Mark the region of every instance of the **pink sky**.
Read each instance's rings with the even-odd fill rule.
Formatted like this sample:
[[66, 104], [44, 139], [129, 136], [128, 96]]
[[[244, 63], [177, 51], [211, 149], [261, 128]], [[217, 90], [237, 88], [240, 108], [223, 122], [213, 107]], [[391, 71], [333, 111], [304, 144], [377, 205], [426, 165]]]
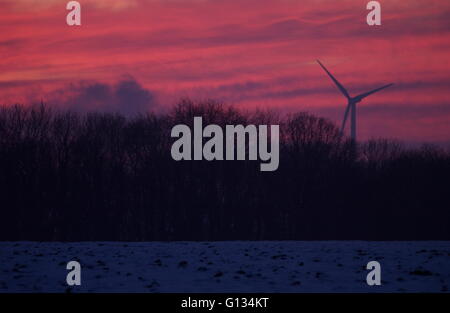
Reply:
[[173, 105], [181, 96], [196, 99], [214, 98], [242, 108], [277, 108], [288, 112], [305, 111], [329, 118], [340, 125], [346, 101], [315, 61], [319, 58], [353, 95], [393, 82], [393, 86], [364, 100], [358, 107], [358, 138], [388, 137], [411, 141], [450, 141], [450, 50], [450, 2], [439, 0], [396, 0], [382, 1], [382, 26], [369, 27], [366, 23], [366, 0], [139, 0], [120, 1], [102, 0], [79, 1], [82, 6], [82, 27], [66, 26], [66, 0], [0, 0], [0, 103], [29, 103], [43, 99], [53, 105], [64, 103], [77, 106], [77, 102], [68, 100], [88, 86], [98, 84], [114, 87], [122, 80], [135, 80], [138, 87], [149, 91], [153, 96], [149, 109], [160, 110]]

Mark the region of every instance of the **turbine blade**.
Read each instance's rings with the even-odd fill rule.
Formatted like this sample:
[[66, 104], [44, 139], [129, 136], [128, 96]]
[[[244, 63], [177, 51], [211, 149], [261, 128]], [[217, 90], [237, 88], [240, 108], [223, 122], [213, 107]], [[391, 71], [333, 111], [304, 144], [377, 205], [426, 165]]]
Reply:
[[377, 92], [390, 86], [394, 84], [392, 82], [391, 84], [385, 85], [376, 89], [373, 90], [359, 95], [354, 98], [356, 98], [360, 100], [372, 94]]
[[328, 75], [333, 81], [337, 86], [339, 89], [347, 99], [350, 99], [350, 96], [346, 89], [344, 88], [342, 84], [340, 84], [336, 78], [331, 74], [319, 60], [317, 60], [318, 64], [323, 68]]
[[350, 106], [350, 102], [347, 106], [346, 110], [345, 111], [344, 117], [341, 129], [341, 133], [343, 133], [345, 126], [348, 115], [350, 108], [351, 104]]

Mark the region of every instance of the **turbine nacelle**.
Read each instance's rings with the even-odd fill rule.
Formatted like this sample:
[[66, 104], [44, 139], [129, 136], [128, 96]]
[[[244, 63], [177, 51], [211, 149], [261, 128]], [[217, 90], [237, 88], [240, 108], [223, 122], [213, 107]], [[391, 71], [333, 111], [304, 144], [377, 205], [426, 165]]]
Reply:
[[362, 101], [362, 98], [360, 98], [354, 97], [356, 98], [352, 98], [348, 99], [348, 104], [354, 104], [358, 103]]

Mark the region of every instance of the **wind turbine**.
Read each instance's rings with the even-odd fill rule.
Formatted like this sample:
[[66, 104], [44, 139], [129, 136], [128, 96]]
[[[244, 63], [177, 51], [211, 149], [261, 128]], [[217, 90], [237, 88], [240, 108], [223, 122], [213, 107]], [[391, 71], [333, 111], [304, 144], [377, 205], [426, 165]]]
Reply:
[[343, 133], [348, 115], [348, 114], [351, 109], [351, 139], [356, 142], [356, 104], [360, 102], [361, 100], [374, 93], [393, 85], [393, 83], [389, 84], [383, 86], [365, 93], [363, 93], [354, 97], [351, 97], [348, 92], [343, 86], [325, 67], [318, 59], [317, 61], [319, 64], [333, 81], [344, 96], [347, 98], [348, 102], [345, 112], [343, 121], [341, 129], [341, 133]]

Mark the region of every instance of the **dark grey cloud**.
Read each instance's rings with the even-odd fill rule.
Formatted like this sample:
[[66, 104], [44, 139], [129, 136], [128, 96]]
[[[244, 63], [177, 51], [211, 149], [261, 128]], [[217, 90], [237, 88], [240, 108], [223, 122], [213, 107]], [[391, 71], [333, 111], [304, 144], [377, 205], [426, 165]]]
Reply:
[[15, 48], [20, 47], [18, 46], [22, 45], [28, 41], [21, 39], [11, 39], [9, 40], [0, 41], [0, 47]]
[[450, 102], [441, 102], [439, 103], [417, 103], [405, 104], [391, 103], [387, 104], [385, 103], [371, 103], [368, 105], [363, 104], [359, 106], [359, 111], [363, 114], [375, 117], [386, 118], [406, 119], [415, 120], [423, 118], [447, 118], [450, 124]]
[[[222, 92], [232, 95], [234, 100], [279, 99], [290, 99], [303, 96], [320, 95], [332, 95], [341, 96], [338, 90], [331, 81], [327, 81], [327, 77], [318, 79], [326, 82], [319, 84], [316, 78], [309, 80], [314, 82], [313, 86], [303, 86], [301, 79], [295, 76], [288, 76], [266, 81], [249, 81], [241, 83], [224, 84], [214, 88], [214, 92], [221, 94]], [[384, 93], [410, 92], [420, 90], [424, 92], [438, 92], [441, 94], [450, 88], [450, 79], [446, 78], [438, 78], [428, 79], [424, 78], [423, 80], [405, 81], [394, 81], [394, 85], [391, 89], [386, 89]], [[348, 84], [343, 81], [351, 95], [355, 96], [360, 93], [368, 91], [391, 82], [388, 77], [386, 80], [368, 83]], [[278, 90], [279, 86], [285, 86]]]
[[81, 82], [76, 85], [72, 85], [69, 87], [58, 91], [53, 94], [51, 102], [55, 102], [63, 107], [78, 111], [95, 111], [118, 112], [127, 115], [132, 115], [141, 112], [145, 112], [153, 108], [156, 103], [154, 93], [140, 85], [135, 79], [129, 77], [114, 84], [107, 84], [99, 82]]

